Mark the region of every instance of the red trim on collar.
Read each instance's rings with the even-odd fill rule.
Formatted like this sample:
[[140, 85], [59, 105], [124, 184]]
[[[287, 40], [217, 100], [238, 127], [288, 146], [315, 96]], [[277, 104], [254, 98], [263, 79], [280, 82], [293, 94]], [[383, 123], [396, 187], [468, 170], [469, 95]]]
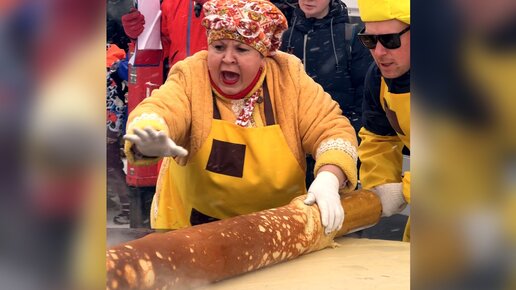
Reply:
[[215, 83], [211, 77], [211, 74], [209, 74], [210, 80], [210, 82], [212, 86], [219, 95], [229, 99], [236, 100], [241, 99], [247, 96], [255, 86], [259, 79], [263, 71], [263, 67], [260, 67], [255, 77], [248, 87], [247, 87], [239, 93], [232, 95], [228, 95], [222, 92], [218, 86]]

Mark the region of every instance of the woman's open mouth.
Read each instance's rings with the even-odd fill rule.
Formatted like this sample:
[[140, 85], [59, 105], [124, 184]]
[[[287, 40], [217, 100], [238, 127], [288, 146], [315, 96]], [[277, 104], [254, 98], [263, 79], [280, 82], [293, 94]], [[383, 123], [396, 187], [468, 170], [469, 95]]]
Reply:
[[239, 81], [240, 75], [237, 73], [232, 72], [228, 71], [222, 71], [221, 74], [221, 78], [223, 83], [227, 85], [233, 85]]

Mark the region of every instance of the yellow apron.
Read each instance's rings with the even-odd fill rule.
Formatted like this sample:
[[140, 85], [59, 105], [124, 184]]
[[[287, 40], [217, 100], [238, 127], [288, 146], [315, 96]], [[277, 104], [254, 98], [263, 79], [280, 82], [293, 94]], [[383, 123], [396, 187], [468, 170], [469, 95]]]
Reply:
[[380, 96], [381, 103], [383, 108], [392, 127], [397, 133], [397, 134], [406, 147], [410, 149], [410, 93], [400, 93], [398, 94], [389, 92], [387, 85], [382, 77], [381, 79]]
[[[198, 152], [190, 158], [185, 166], [179, 166], [173, 159], [168, 158], [163, 162], [157, 189], [151, 209], [151, 227], [157, 229], [174, 229], [187, 227], [193, 224], [231, 217], [285, 205], [295, 197], [306, 193], [305, 182], [305, 173], [289, 148], [279, 125], [275, 124], [271, 101], [266, 86], [264, 86], [264, 108], [267, 126], [254, 128], [244, 128], [220, 118], [220, 113], [213, 98], [214, 114], [210, 134]], [[194, 222], [193, 218], [201, 216], [201, 220]]]
[[[380, 99], [384, 110], [390, 123], [405, 146], [410, 150], [410, 93], [404, 93], [398, 94], [390, 93], [386, 84], [382, 76], [381, 80]], [[410, 172], [405, 172], [402, 179], [403, 189], [403, 194], [406, 201], [410, 204]], [[403, 239], [405, 241], [410, 241], [410, 217], [409, 219], [404, 232]]]

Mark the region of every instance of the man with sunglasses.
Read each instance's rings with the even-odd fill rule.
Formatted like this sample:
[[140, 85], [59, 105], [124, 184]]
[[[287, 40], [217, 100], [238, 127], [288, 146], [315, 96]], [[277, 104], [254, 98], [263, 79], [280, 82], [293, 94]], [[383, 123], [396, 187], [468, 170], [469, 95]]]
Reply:
[[[359, 14], [366, 27], [358, 34], [359, 41], [369, 50], [375, 61], [370, 68], [365, 78], [362, 120], [363, 126], [359, 133], [361, 143], [358, 150], [360, 159], [362, 163], [360, 170], [360, 180], [363, 188], [373, 190], [381, 199], [383, 211], [381, 216], [390, 216], [400, 212], [410, 200], [410, 171], [402, 173], [403, 148], [410, 150], [410, 0], [358, 0]], [[408, 223], [402, 240], [409, 241], [409, 223]]]

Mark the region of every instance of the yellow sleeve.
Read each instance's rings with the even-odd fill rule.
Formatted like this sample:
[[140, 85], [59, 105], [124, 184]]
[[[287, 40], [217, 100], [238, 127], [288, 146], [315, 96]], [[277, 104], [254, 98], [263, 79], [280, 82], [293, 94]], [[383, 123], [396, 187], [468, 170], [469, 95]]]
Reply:
[[[128, 124], [127, 129], [127, 134], [133, 134], [135, 128], [142, 129], [148, 127], [152, 128], [158, 131], [165, 131], [169, 136], [168, 128], [165, 123], [164, 119], [155, 113], [142, 113], [142, 114], [132, 119], [131, 123]], [[137, 166], [148, 165], [158, 162], [162, 157], [137, 159], [132, 149], [133, 143], [127, 140], [126, 140], [124, 144], [124, 151], [128, 162]]]
[[403, 187], [403, 194], [405, 201], [410, 204], [410, 173], [409, 171], [405, 171], [402, 179]]
[[[177, 64], [171, 71], [166, 82], [158, 89], [153, 91], [151, 95], [140, 103], [136, 107], [130, 114], [128, 118], [127, 129], [127, 134], [132, 134], [135, 128], [142, 129], [146, 127], [150, 127], [159, 131], [165, 131], [170, 138], [180, 146], [186, 147], [188, 142], [187, 138], [191, 122], [191, 110], [190, 99], [187, 94], [189, 85], [186, 81], [185, 74], [190, 74], [188, 67], [183, 64]], [[135, 156], [131, 149], [133, 144], [127, 140], [124, 145], [124, 150], [128, 159], [128, 161], [136, 165], [148, 165], [156, 162], [161, 158], [152, 158], [135, 160]]]
[[359, 133], [361, 144], [359, 145], [358, 152], [361, 162], [360, 173], [359, 177], [363, 188], [369, 189], [378, 185], [389, 183], [397, 183], [401, 182], [402, 156], [403, 143], [397, 135], [393, 136], [384, 136], [375, 134], [362, 127]]
[[300, 125], [299, 127], [304, 151], [314, 155], [316, 162], [314, 170], [314, 175], [318, 172], [319, 168], [324, 165], [330, 164], [338, 166], [343, 172], [348, 180], [347, 184], [342, 190], [345, 192], [355, 189], [357, 182], [357, 139], [355, 131], [348, 119], [344, 116], [337, 102], [333, 100], [329, 94], [325, 92], [321, 86], [305, 73], [303, 68], [300, 64], [300, 76], [299, 80], [300, 88], [298, 101]]
[[357, 182], [357, 161], [344, 151], [339, 149], [332, 149], [324, 152], [317, 157], [315, 166], [314, 171], [314, 177], [322, 166], [329, 164], [335, 165], [339, 167], [343, 172], [347, 178], [347, 182], [343, 188], [340, 188], [340, 192], [344, 193], [352, 191], [356, 188]]

